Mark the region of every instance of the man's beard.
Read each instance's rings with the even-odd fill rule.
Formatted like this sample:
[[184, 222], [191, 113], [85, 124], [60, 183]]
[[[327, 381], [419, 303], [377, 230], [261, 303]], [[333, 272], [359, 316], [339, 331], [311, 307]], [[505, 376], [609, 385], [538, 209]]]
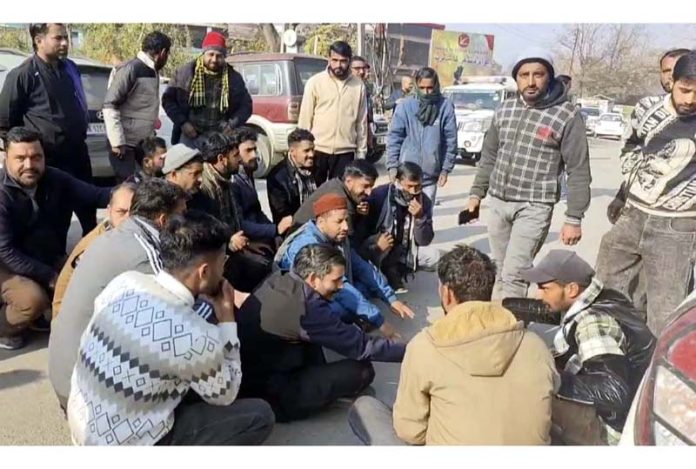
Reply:
[[338, 69], [329, 68], [329, 69], [334, 76], [340, 79], [345, 79], [348, 75], [349, 71], [348, 69], [336, 68]]

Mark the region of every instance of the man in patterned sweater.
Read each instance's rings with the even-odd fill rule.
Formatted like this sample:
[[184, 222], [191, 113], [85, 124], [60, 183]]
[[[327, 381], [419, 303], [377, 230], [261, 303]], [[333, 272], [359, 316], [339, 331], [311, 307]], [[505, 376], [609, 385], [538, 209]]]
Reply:
[[[647, 323], [653, 333], [658, 336], [668, 321], [669, 316], [689, 293], [696, 258], [696, 54], [692, 52], [679, 58], [674, 67], [672, 91], [665, 96], [643, 98], [635, 107], [631, 121], [631, 130], [621, 154], [622, 171], [624, 180], [617, 196], [608, 209], [608, 217], [615, 226], [602, 238], [596, 266], [598, 275], [606, 285], [633, 298], [642, 317], [647, 315]], [[640, 279], [644, 281], [648, 304], [636, 291]]]
[[[163, 270], [156, 275], [127, 272], [115, 278], [95, 301], [95, 313], [82, 337], [78, 361], [74, 369], [67, 414], [73, 442], [82, 445], [215, 445], [260, 444], [267, 438], [273, 428], [274, 416], [266, 401], [254, 399], [235, 401], [242, 378], [239, 343], [234, 308], [234, 289], [222, 278], [230, 231], [223, 223], [204, 213], [193, 211], [170, 220], [160, 237]], [[212, 326], [192, 309], [198, 295], [207, 295], [213, 303], [218, 324]], [[186, 395], [191, 388], [197, 395]]]
[[536, 255], [547, 237], [554, 207], [560, 197], [559, 175], [566, 169], [568, 190], [565, 223], [560, 233], [562, 243], [573, 246], [582, 238], [581, 221], [590, 203], [590, 161], [583, 119], [568, 97], [566, 87], [555, 78], [552, 59], [544, 50], [532, 49], [521, 55], [512, 71], [519, 89], [519, 97], [505, 101], [496, 112], [491, 126], [485, 137], [480, 164], [470, 192], [469, 207], [473, 219], [477, 218], [481, 200], [488, 195], [489, 220], [488, 227], [492, 255], [498, 266], [498, 286], [502, 288], [502, 298], [526, 296], [528, 285], [520, 276], [520, 271], [531, 266]]

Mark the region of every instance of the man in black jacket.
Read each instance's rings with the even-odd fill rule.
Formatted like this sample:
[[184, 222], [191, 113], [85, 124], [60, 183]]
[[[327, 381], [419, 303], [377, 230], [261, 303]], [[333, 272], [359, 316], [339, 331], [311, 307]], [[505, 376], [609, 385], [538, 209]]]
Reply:
[[[4, 138], [11, 128], [22, 126], [37, 132], [41, 135], [47, 165], [60, 169], [85, 182], [92, 182], [92, 170], [86, 141], [88, 122], [88, 107], [79, 71], [75, 63], [67, 58], [69, 44], [67, 30], [63, 24], [31, 24], [30, 29], [35, 54], [8, 73], [0, 97], [0, 138]], [[96, 211], [91, 208], [81, 208], [76, 212], [81, 224], [84, 236], [96, 227]]]
[[314, 176], [314, 136], [307, 130], [298, 128], [288, 135], [288, 155], [286, 160], [276, 165], [267, 176], [267, 194], [274, 223], [279, 223], [283, 218], [294, 215], [303, 203], [317, 188]]
[[[241, 345], [243, 378], [240, 396], [261, 397], [270, 403], [279, 422], [305, 418], [321, 410], [338, 398], [356, 396], [372, 382], [375, 373], [371, 361], [400, 362], [405, 354], [405, 344], [382, 338], [369, 336], [354, 325], [345, 323], [331, 311], [329, 301], [342, 288], [346, 262], [340, 250], [331, 246], [314, 244], [302, 248], [296, 258], [291, 272], [273, 274], [242, 304], [236, 318]], [[322, 348], [328, 348], [348, 358], [327, 363]]]
[[566, 444], [577, 445], [596, 445], [617, 444], [635, 393], [649, 363], [655, 346], [655, 338], [642, 320], [638, 318], [635, 309], [628, 299], [616, 291], [605, 289], [592, 268], [572, 251], [553, 250], [534, 267], [520, 272], [527, 282], [539, 284], [538, 296], [552, 312], [561, 314], [560, 328], [554, 339], [553, 349], [557, 367], [561, 373], [561, 384], [552, 407], [552, 436]]
[[228, 133], [233, 129], [245, 123], [252, 113], [252, 101], [242, 76], [225, 62], [227, 51], [224, 36], [217, 32], [210, 32], [205, 38], [202, 45], [203, 54], [196, 59], [180, 67], [162, 97], [162, 105], [174, 125], [171, 144], [184, 143], [194, 148], [200, 136], [210, 131], [220, 131]]
[[60, 170], [46, 166], [40, 135], [35, 131], [19, 127], [10, 130], [5, 137], [7, 155], [4, 169], [0, 171], [0, 281], [3, 305], [0, 314], [0, 348], [14, 349], [23, 347], [22, 331], [50, 307], [50, 299], [57, 277], [65, 258], [67, 237], [73, 210], [81, 208], [104, 208], [109, 204], [110, 189], [96, 187], [81, 181]]

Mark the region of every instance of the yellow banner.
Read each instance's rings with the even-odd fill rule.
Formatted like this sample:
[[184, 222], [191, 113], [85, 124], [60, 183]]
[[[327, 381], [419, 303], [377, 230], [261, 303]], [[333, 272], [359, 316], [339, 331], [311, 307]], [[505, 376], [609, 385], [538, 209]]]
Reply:
[[431, 38], [430, 59], [430, 66], [437, 70], [442, 87], [454, 84], [459, 77], [493, 74], [494, 35], [476, 34], [451, 31], [433, 30]]

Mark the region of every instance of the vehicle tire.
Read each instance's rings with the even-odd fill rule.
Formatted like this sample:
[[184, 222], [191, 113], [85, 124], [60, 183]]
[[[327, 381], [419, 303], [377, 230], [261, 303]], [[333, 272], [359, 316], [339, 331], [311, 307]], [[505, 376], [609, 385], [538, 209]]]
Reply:
[[272, 167], [273, 148], [272, 147], [271, 142], [267, 135], [261, 131], [258, 131], [257, 138], [257, 145], [258, 167], [254, 174], [254, 178], [261, 178], [266, 176]]

